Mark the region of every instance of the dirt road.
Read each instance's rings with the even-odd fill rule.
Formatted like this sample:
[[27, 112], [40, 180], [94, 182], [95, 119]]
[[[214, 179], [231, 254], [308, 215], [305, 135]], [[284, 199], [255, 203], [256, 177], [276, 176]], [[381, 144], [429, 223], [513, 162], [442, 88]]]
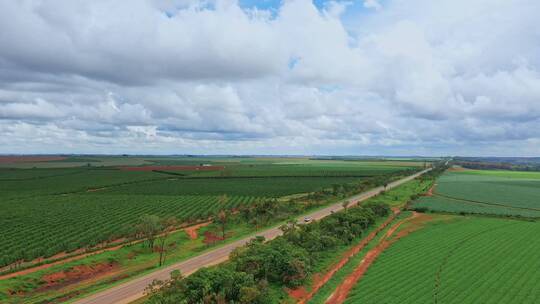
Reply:
[[[169, 278], [170, 274], [173, 270], [179, 270], [184, 275], [188, 275], [201, 268], [217, 264], [227, 260], [231, 252], [236, 248], [244, 245], [256, 236], [263, 236], [268, 240], [272, 239], [278, 236], [282, 233], [277, 226], [275, 227], [234, 242], [192, 258], [183, 262], [177, 263], [114, 287], [95, 294], [75, 302], [77, 304], [98, 304], [129, 303], [143, 296], [144, 289], [155, 279], [163, 280]], [[342, 200], [328, 207], [313, 212], [307, 215], [298, 218], [298, 222], [304, 224], [303, 217], [310, 217], [315, 220], [323, 218], [335, 212], [343, 209]], [[349, 206], [355, 205], [384, 191], [383, 187], [378, 187], [346, 199], [351, 202]], [[427, 169], [423, 171], [397, 181], [388, 184], [387, 189], [393, 188], [413, 179], [432, 169]]]
[[[394, 224], [379, 241], [377, 245], [366, 253], [366, 254], [354, 271], [347, 276], [325, 302], [327, 304], [341, 304], [345, 302], [350, 292], [364, 275], [368, 269], [375, 261], [381, 253], [389, 247], [395, 242], [413, 231], [421, 228], [425, 222], [431, 220], [430, 216], [421, 213], [413, 212], [412, 216], [401, 220]], [[405, 223], [412, 224], [398, 233], [395, 232]]]

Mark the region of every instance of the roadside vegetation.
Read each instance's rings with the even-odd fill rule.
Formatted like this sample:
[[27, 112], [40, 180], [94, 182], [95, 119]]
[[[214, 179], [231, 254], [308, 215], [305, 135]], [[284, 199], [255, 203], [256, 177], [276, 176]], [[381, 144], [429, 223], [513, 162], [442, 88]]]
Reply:
[[332, 251], [341, 245], [350, 245], [354, 240], [363, 235], [379, 218], [387, 216], [390, 212], [390, 208], [386, 205], [380, 204], [373, 204], [360, 207], [354, 207], [330, 216], [312, 224], [297, 226], [295, 222], [285, 224], [282, 228], [284, 235], [264, 244], [264, 238], [256, 239], [231, 254], [230, 262], [220, 266], [202, 269], [183, 279], [181, 274], [176, 273], [167, 281], [154, 283], [148, 290], [149, 298], [147, 303], [231, 303], [275, 303], [280, 293], [269, 290], [278, 286], [292, 288], [297, 287], [304, 283], [311, 273], [314, 265], [318, 263], [324, 252]]

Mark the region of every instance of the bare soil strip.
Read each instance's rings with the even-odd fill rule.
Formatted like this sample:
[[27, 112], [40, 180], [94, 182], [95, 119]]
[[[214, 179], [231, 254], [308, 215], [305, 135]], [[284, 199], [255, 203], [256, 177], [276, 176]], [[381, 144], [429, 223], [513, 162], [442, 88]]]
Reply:
[[425, 196], [429, 197], [434, 196], [434, 192], [437, 185], [435, 182], [430, 188], [425, 195]]
[[[344, 302], [351, 290], [363, 276], [370, 266], [383, 251], [396, 241], [414, 231], [422, 227], [423, 223], [431, 219], [432, 218], [427, 215], [415, 212], [414, 211], [411, 217], [401, 220], [392, 226], [381, 240], [377, 246], [369, 251], [354, 271], [341, 283], [327, 300], [326, 303], [331, 304], [340, 304]], [[408, 222], [412, 224], [393, 236], [397, 229], [403, 224]]]
[[185, 228], [184, 230], [189, 237], [193, 240], [198, 238], [198, 230], [203, 227], [207, 226], [213, 222], [209, 221], [204, 223], [203, 223]]
[[330, 270], [323, 274], [315, 274], [313, 280], [311, 291], [308, 292], [304, 287], [288, 291], [289, 295], [297, 300], [297, 303], [305, 303], [313, 297], [318, 291], [325, 284], [333, 277], [335, 273], [339, 270], [354, 256], [364, 249], [368, 244], [370, 242], [396, 218], [402, 211], [398, 208], [394, 208], [392, 216], [380, 225], [376, 230], [372, 232], [357, 245], [352, 248], [345, 253], [340, 261], [331, 267]]

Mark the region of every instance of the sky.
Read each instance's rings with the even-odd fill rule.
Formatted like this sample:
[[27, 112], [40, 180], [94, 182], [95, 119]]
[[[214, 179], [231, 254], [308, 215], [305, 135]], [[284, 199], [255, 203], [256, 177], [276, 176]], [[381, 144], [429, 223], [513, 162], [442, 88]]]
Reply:
[[540, 0], [371, 0], [330, 1], [286, 0], [197, 1], [133, 0], [63, 0], [51, 1], [0, 1], [0, 153], [207, 154], [390, 155], [540, 156]]

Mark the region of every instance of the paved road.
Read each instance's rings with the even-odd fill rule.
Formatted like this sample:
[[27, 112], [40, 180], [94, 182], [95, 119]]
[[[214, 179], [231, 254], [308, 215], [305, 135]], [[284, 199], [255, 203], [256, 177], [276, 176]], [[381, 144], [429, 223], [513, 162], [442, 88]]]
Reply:
[[[183, 275], [188, 275], [201, 268], [217, 264], [227, 260], [229, 255], [234, 249], [247, 243], [256, 236], [263, 236], [268, 240], [272, 239], [278, 236], [283, 232], [277, 228], [271, 228], [240, 240], [234, 242], [179, 263], [174, 264], [165, 268], [158, 270], [141, 277], [95, 294], [74, 303], [79, 304], [121, 304], [131, 302], [143, 296], [143, 291], [153, 280], [158, 279], [163, 280], [170, 277], [170, 273], [174, 270], [180, 270]], [[343, 209], [343, 200], [323, 209], [318, 210], [306, 215], [316, 220], [326, 217], [332, 213]], [[384, 190], [382, 186], [345, 199], [351, 202], [349, 206], [353, 206], [365, 200], [378, 194]], [[387, 189], [393, 188], [408, 181], [432, 169], [427, 169], [423, 171], [397, 181], [388, 184]], [[298, 218], [299, 223], [303, 223], [304, 216]]]

